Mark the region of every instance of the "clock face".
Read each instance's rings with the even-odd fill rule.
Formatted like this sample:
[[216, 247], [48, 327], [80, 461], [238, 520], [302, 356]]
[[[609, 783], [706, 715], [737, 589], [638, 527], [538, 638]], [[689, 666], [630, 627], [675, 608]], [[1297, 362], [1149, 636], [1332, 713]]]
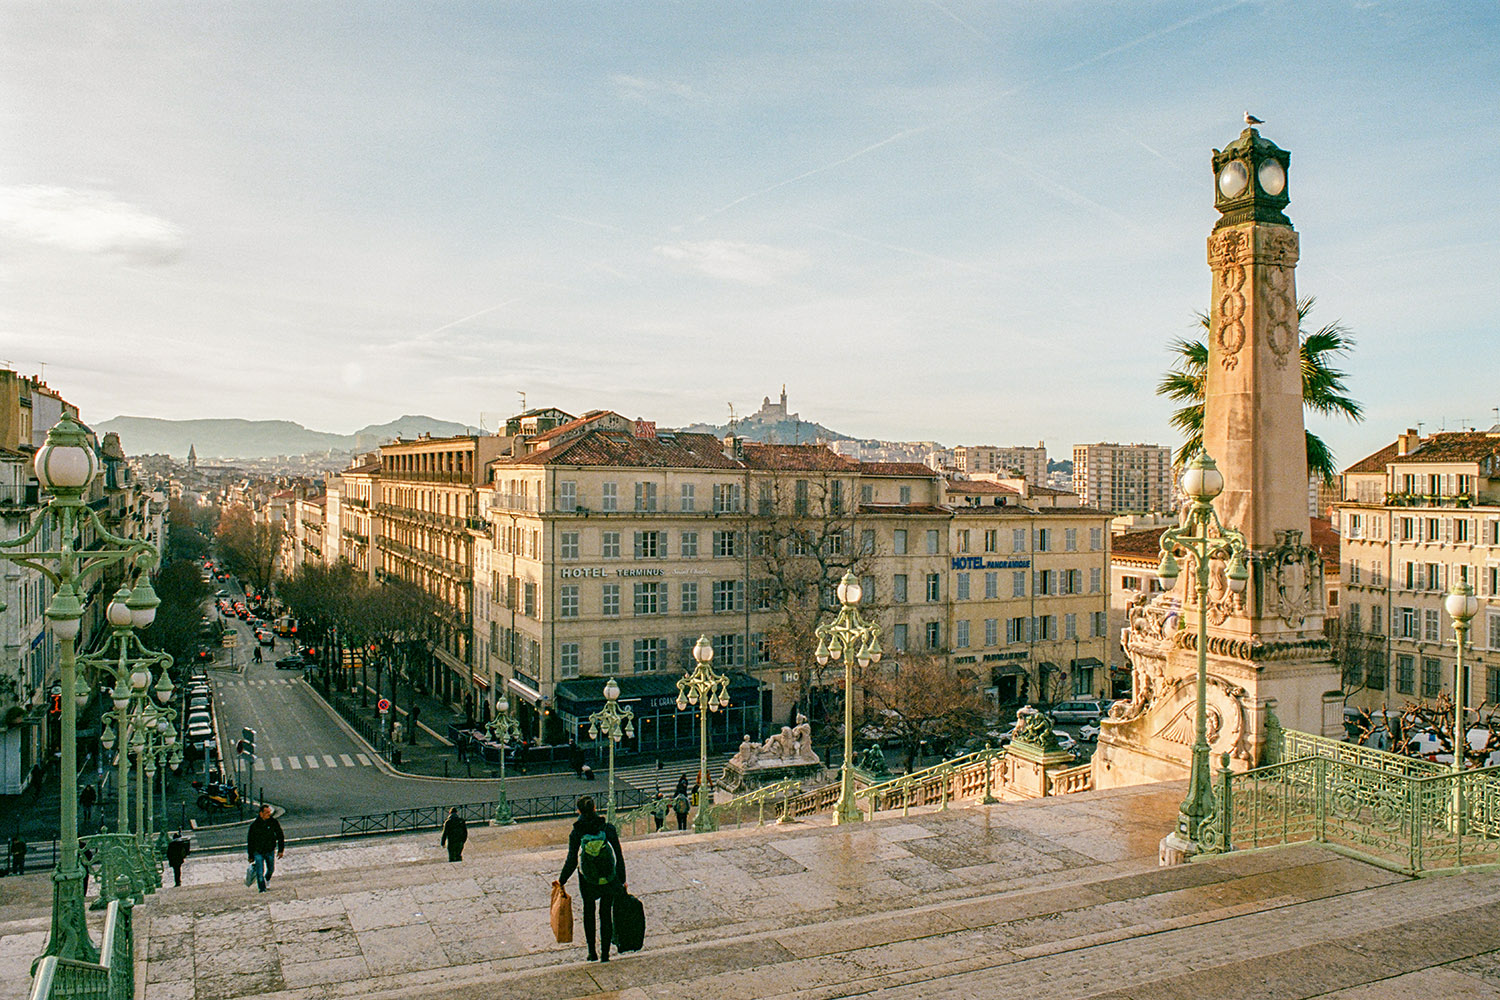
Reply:
[[1221, 193], [1225, 198], [1235, 198], [1244, 192], [1248, 185], [1249, 179], [1248, 169], [1242, 161], [1234, 160], [1226, 164], [1220, 171], [1218, 175], [1218, 186]]
[[1278, 160], [1270, 159], [1262, 163], [1259, 168], [1257, 174], [1259, 185], [1262, 191], [1271, 196], [1280, 195], [1285, 188], [1286, 176], [1284, 169]]

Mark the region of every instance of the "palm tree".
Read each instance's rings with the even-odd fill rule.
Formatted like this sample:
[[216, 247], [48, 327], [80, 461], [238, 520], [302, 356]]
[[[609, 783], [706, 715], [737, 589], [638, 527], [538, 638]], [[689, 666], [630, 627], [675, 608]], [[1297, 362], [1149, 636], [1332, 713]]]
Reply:
[[[1356, 423], [1364, 418], [1362, 405], [1348, 394], [1344, 379], [1347, 373], [1332, 366], [1334, 357], [1349, 353], [1356, 343], [1351, 333], [1338, 319], [1310, 333], [1302, 326], [1315, 304], [1315, 296], [1299, 299], [1297, 306], [1304, 408], [1323, 416], [1341, 415]], [[1173, 461], [1179, 466], [1202, 447], [1205, 387], [1209, 356], [1207, 341], [1212, 321], [1207, 313], [1196, 314], [1205, 336], [1201, 340], [1178, 338], [1171, 346], [1177, 362], [1163, 377], [1156, 390], [1157, 394], [1185, 404], [1173, 412], [1170, 422], [1186, 436]], [[1321, 438], [1307, 430], [1306, 437], [1308, 472], [1331, 484], [1339, 473], [1333, 452]]]

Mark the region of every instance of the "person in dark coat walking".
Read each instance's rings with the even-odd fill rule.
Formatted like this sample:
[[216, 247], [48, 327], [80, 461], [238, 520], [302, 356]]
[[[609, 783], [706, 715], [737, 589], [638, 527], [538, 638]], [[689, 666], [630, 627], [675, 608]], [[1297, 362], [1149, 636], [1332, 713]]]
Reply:
[[174, 886], [182, 886], [182, 866], [190, 851], [189, 841], [184, 840], [180, 833], [175, 833], [166, 848], [166, 858], [172, 870], [174, 879]]
[[466, 762], [469, 740], [469, 736], [467, 730], [461, 730], [456, 734], [455, 746], [457, 758], [460, 762]]
[[275, 860], [284, 856], [284, 834], [278, 821], [273, 817], [270, 804], [261, 804], [257, 817], [250, 825], [247, 837], [247, 850], [250, 862], [255, 870], [255, 878], [260, 892], [266, 891], [266, 884], [274, 874]]
[[461, 860], [463, 850], [467, 839], [467, 829], [465, 821], [459, 816], [457, 807], [451, 809], [442, 829], [442, 834], [439, 846], [446, 845], [448, 852], [448, 862], [457, 862]]
[[80, 793], [79, 804], [81, 810], [83, 826], [92, 827], [92, 812], [97, 800], [98, 793], [95, 785], [87, 783]]
[[10, 862], [11, 874], [16, 875], [24, 874], [25, 857], [27, 852], [27, 844], [18, 833], [13, 839], [10, 845]]
[[408, 740], [410, 745], [416, 745], [418, 724], [421, 710], [420, 706], [414, 705], [411, 709], [409, 714], [410, 722], [410, 728]]
[[[564, 885], [576, 869], [579, 875], [579, 888], [584, 904], [583, 920], [588, 960], [608, 962], [613, 930], [613, 906], [617, 895], [626, 889], [626, 869], [616, 828], [597, 813], [593, 798], [585, 795], [577, 801], [578, 817], [570, 833], [568, 855], [558, 882]], [[596, 906], [598, 915], [597, 936], [595, 922]]]

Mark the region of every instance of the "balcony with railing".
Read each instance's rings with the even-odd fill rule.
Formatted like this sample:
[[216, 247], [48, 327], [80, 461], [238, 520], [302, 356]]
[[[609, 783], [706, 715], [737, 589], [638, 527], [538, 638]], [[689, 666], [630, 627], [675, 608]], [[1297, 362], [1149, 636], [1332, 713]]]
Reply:
[[36, 507], [40, 505], [40, 493], [38, 484], [34, 483], [19, 484], [9, 484], [0, 486], [0, 508], [19, 508]]

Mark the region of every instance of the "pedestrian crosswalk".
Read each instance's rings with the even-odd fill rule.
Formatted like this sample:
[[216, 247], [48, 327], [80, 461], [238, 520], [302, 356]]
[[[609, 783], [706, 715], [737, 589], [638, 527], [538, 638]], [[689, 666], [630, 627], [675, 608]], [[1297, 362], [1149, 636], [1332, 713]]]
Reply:
[[370, 757], [362, 753], [349, 754], [343, 753], [337, 755], [323, 753], [315, 754], [262, 757], [255, 762], [254, 771], [308, 770], [313, 769], [345, 767], [370, 767], [374, 766]]

